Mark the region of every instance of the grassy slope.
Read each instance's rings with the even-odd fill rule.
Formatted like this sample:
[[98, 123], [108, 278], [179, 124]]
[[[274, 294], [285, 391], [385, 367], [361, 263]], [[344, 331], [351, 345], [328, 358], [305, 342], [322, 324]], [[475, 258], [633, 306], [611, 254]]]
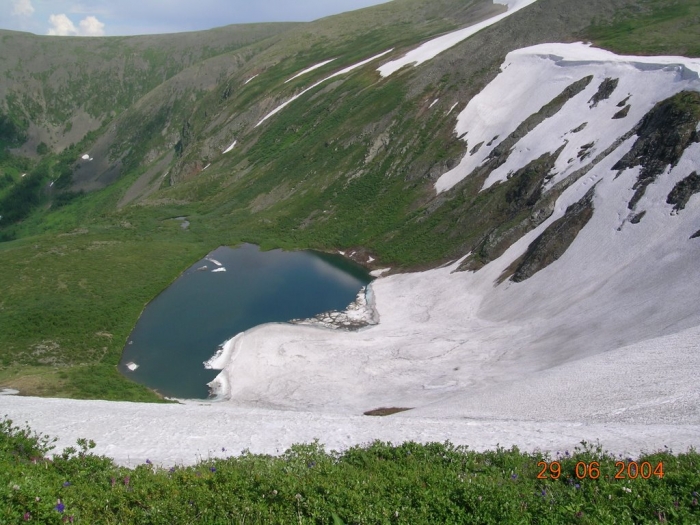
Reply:
[[[187, 103], [181, 94], [177, 118], [191, 121], [193, 137], [179, 163], [201, 161], [208, 134], [219, 132], [210, 126], [215, 115], [241, 116], [242, 144], [196, 177], [163, 189], [142, 204], [116, 210], [117, 201], [144, 170], [137, 161], [148, 151], [141, 143], [131, 171], [109, 188], [80, 198], [58, 210], [40, 208], [19, 226], [19, 240], [0, 244], [0, 289], [7, 291], [0, 300], [0, 386], [19, 386], [26, 394], [133, 399], [148, 399], [149, 392], [122, 379], [115, 370], [123, 344], [144, 305], [190, 264], [218, 245], [249, 241], [265, 246], [330, 248], [362, 245], [380, 257], [379, 263], [417, 267], [463, 254], [483, 234], [469, 217], [505, 198], [507, 183], [474, 199], [468, 183], [437, 202], [431, 200], [431, 175], [462, 155], [464, 146], [451, 134], [455, 115], [445, 116], [446, 109], [426, 113], [425, 107], [433, 98], [452, 96], [463, 103], [494, 75], [508, 46], [528, 45], [541, 39], [564, 38], [571, 21], [556, 13], [556, 0], [540, 0], [543, 11], [501, 24], [451, 52], [419, 70], [410, 70], [380, 83], [370, 68], [309, 93], [257, 129], [250, 129], [255, 120], [288, 95], [337, 69], [394, 45], [405, 46], [453, 26], [466, 11], [453, 2], [431, 3], [407, 0], [393, 13], [391, 3], [380, 6], [384, 19], [367, 10], [330, 19], [289, 31], [277, 45], [258, 50], [254, 63], [262, 68], [256, 81], [240, 88], [240, 77], [222, 78], [217, 88]], [[613, 34], [621, 27], [657, 16], [650, 10], [631, 11], [612, 24], [599, 21], [585, 31]], [[296, 71], [333, 55], [339, 60], [290, 84], [282, 83]], [[378, 148], [376, 156], [366, 164], [367, 153], [381, 132], [386, 132], [388, 146]], [[486, 44], [499, 51], [484, 59], [470, 50]], [[188, 215], [192, 226], [185, 232], [169, 217]], [[132, 116], [129, 134], [144, 133], [137, 118]], [[225, 87], [237, 82], [234, 96], [222, 98]], [[177, 75], [168, 82], [170, 93], [177, 93]], [[147, 106], [148, 96], [138, 104], [148, 112], [159, 106]], [[86, 381], [94, 373], [112, 382]], [[451, 6], [451, 17], [438, 17], [440, 10]], [[659, 14], [655, 23], [673, 23]], [[383, 31], [377, 30], [383, 19], [390, 25]], [[429, 21], [411, 25], [412, 17]], [[158, 141], [163, 134], [149, 133]], [[576, 11], [566, 16], [582, 18]], [[679, 46], [666, 52], [680, 53]]]
[[700, 57], [700, 6], [695, 0], [644, 0], [637, 5], [620, 11], [613, 21], [596, 21], [582, 35], [599, 46], [619, 53], [647, 55], [678, 55], [692, 57]]

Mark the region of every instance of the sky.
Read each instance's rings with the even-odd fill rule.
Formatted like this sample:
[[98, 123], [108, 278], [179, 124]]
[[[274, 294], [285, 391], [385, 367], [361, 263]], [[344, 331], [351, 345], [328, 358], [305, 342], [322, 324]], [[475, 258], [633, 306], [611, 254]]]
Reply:
[[42, 34], [70, 36], [106, 36], [165, 33], [201, 30], [239, 23], [295, 21], [309, 21], [330, 15], [383, 3], [390, 0], [302, 0], [294, 2], [287, 0], [257, 0], [253, 2], [242, 0], [199, 0], [195, 2], [188, 0], [0, 0], [0, 28]]

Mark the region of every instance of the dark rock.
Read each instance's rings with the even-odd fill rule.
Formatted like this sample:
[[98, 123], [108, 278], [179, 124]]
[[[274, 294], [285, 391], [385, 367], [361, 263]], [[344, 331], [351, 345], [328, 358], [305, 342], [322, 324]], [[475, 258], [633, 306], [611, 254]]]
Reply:
[[624, 108], [617, 112], [613, 115], [612, 119], [620, 119], [625, 118], [628, 114], [631, 107], [630, 105], [626, 105]]
[[690, 239], [700, 238], [700, 230], [697, 231], [697, 232], [690, 237]]
[[587, 126], [587, 122], [585, 122], [583, 123], [577, 127], [571, 130], [570, 133], [575, 134], [573, 133], [577, 133], [581, 131]]
[[598, 90], [589, 101], [589, 106], [592, 108], [596, 106], [600, 101], [608, 99], [614, 91], [619, 83], [619, 79], [606, 78], [599, 86]]
[[617, 104], [617, 107], [623, 108], [626, 104], [627, 105], [628, 100], [631, 98], [631, 95], [628, 95], [628, 96]]
[[530, 245], [514, 271], [511, 279], [515, 282], [522, 282], [559, 259], [573, 242], [578, 234], [588, 222], [593, 214], [593, 198], [595, 190], [595, 185], [586, 194], [582, 199], [568, 207], [563, 217], [555, 221], [536, 239]]
[[700, 122], [700, 93], [692, 91], [683, 91], [657, 104], [640, 122], [635, 128], [638, 138], [631, 150], [619, 161], [611, 169], [622, 171], [626, 169], [641, 166], [637, 181], [633, 187], [636, 191], [628, 205], [629, 209], [633, 209], [645, 193], [647, 186], [654, 182], [658, 176], [664, 172], [669, 165], [675, 166], [688, 146], [698, 141], [697, 127]]
[[483, 141], [473, 147], [470, 151], [470, 155], [473, 155], [478, 152], [481, 147], [484, 143]]
[[674, 204], [674, 211], [679, 211], [683, 209], [693, 194], [700, 192], [700, 176], [695, 171], [677, 183], [669, 194], [666, 202], [669, 204]]
[[638, 224], [646, 214], [646, 210], [644, 210], [640, 212], [635, 214], [630, 218], [629, 222], [632, 224]]

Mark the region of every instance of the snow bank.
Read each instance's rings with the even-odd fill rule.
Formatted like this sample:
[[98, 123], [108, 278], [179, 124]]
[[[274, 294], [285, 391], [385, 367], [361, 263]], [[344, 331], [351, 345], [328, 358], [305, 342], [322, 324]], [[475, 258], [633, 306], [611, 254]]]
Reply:
[[480, 31], [502, 20], [538, 0], [500, 0], [493, 2], [499, 4], [506, 5], [508, 9], [506, 12], [463, 29], [455, 31], [429, 41], [421, 45], [408, 53], [399, 59], [388, 62], [377, 69], [382, 77], [387, 77], [394, 73], [403, 67], [411, 64], [417, 66], [431, 59]]
[[224, 150], [223, 150], [222, 154], [225, 154], [231, 151], [235, 146], [237, 144], [237, 140], [235, 140]]
[[335, 58], [334, 58], [322, 62], [303, 70], [287, 80], [283, 83], [287, 83], [301, 76], [317, 69], [335, 60]]
[[33, 429], [58, 437], [56, 452], [75, 444], [78, 438], [92, 439], [97, 443], [94, 453], [111, 457], [119, 464], [132, 467], [143, 464], [148, 460], [161, 466], [190, 465], [202, 460], [239, 454], [247, 448], [253, 453], [280, 454], [294, 443], [311, 442], [317, 438], [329, 449], [342, 450], [354, 445], [368, 443], [377, 439], [398, 443], [407, 440], [422, 442], [441, 442], [447, 439], [478, 451], [516, 444], [523, 450], [571, 450], [583, 440], [593, 442], [599, 438], [610, 450], [634, 457], [642, 450], [657, 450], [666, 445], [676, 451], [685, 451], [690, 443], [697, 443], [700, 426], [590, 424], [541, 422], [490, 420], [482, 421], [417, 417], [413, 418], [346, 416], [305, 412], [288, 412], [260, 409], [241, 409], [222, 403], [194, 403], [162, 405], [0, 396], [0, 412], [8, 414], [17, 423], [28, 422]]
[[246, 85], [250, 82], [259, 75], [257, 74], [247, 79], [244, 83], [244, 85]]
[[266, 120], [280, 111], [289, 104], [307, 92], [332, 78], [345, 74], [385, 55], [394, 50], [392, 48], [358, 63], [347, 67], [317, 82], [278, 106], [266, 115], [257, 123], [255, 127], [259, 126]]
[[[469, 149], [483, 142], [477, 153], [465, 155], [460, 164], [440, 177], [434, 185], [438, 194], [451, 188], [484, 162], [496, 146], [511, 133], [528, 117], [538, 111], [575, 81], [590, 75], [594, 78], [586, 89], [568, 101], [558, 113], [543, 122], [517, 143], [507, 162], [494, 171], [485, 183], [484, 188], [505, 180], [510, 172], [515, 172], [543, 154], [564, 146], [553, 171], [560, 175], [552, 180], [552, 185], [589, 162], [635, 125], [657, 102], [686, 89], [700, 90], [700, 60], [680, 57], [651, 57], [621, 56], [577, 42], [577, 44], [544, 44], [518, 50], [508, 54], [499, 74], [487, 87], [470, 101], [458, 117], [455, 133], [469, 143]], [[605, 78], [620, 79], [611, 97], [593, 106], [589, 101]], [[622, 108], [619, 104], [626, 99], [631, 106], [625, 118], [612, 119]], [[582, 145], [594, 143], [587, 160], [578, 159]]]

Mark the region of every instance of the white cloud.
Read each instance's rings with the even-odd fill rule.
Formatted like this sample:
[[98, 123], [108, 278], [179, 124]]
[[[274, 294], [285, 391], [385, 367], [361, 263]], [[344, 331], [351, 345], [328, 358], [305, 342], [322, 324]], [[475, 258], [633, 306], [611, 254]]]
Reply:
[[105, 32], [104, 30], [105, 24], [101, 22], [94, 16], [88, 16], [79, 22], [80, 34], [84, 36], [104, 36]]
[[65, 36], [103, 36], [105, 33], [104, 29], [105, 24], [101, 22], [94, 16], [87, 16], [78, 23], [78, 29], [75, 25], [65, 14], [60, 14], [56, 15], [50, 15], [49, 20], [51, 26], [47, 33], [48, 35]]
[[31, 0], [14, 0], [12, 14], [20, 16], [31, 16], [35, 10], [31, 3]]
[[61, 36], [78, 35], [78, 31], [72, 21], [64, 14], [55, 15], [51, 14], [49, 18], [49, 21], [52, 27], [48, 30], [47, 34]]

